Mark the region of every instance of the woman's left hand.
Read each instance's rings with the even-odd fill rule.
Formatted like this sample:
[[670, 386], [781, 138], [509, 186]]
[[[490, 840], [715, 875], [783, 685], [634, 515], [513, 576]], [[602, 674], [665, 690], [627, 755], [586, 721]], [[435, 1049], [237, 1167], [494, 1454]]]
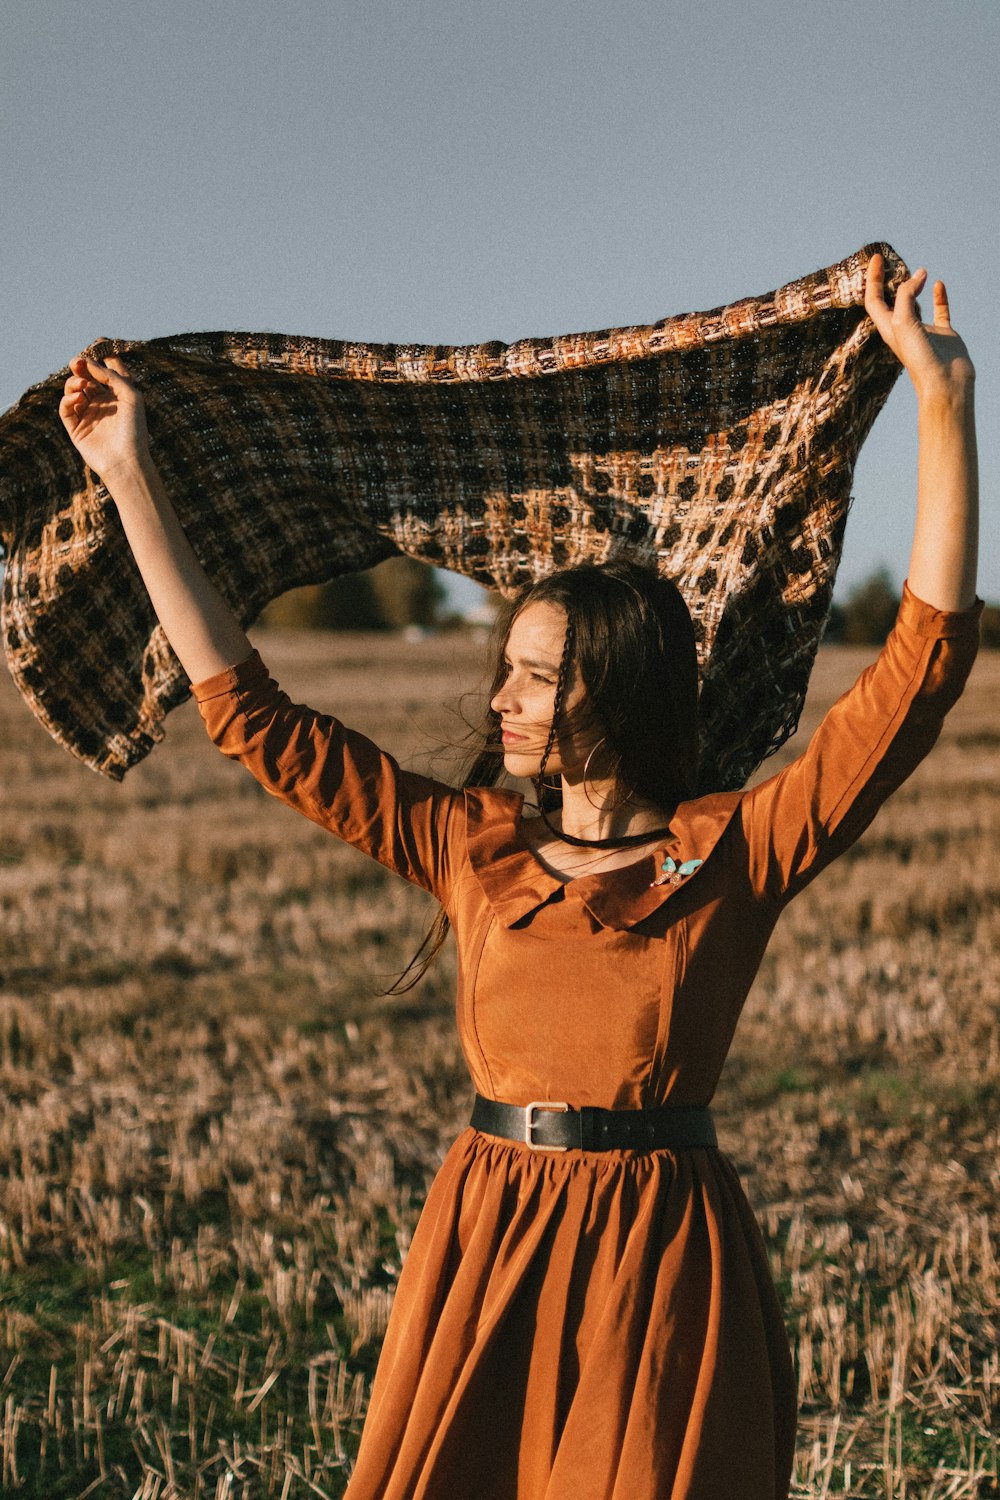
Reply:
[[884, 295], [884, 257], [876, 252], [867, 263], [865, 308], [886, 343], [910, 374], [919, 399], [942, 397], [953, 399], [970, 394], [974, 383], [975, 371], [963, 340], [951, 327], [947, 293], [943, 281], [936, 280], [933, 287], [934, 323], [922, 324], [916, 297], [926, 284], [927, 272], [923, 267], [896, 289], [894, 307], [889, 308]]

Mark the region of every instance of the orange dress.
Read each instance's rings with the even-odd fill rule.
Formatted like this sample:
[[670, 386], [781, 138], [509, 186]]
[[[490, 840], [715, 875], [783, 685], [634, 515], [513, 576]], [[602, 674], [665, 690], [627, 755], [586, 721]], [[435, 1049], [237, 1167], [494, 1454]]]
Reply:
[[[929, 750], [976, 656], [980, 603], [963, 612], [938, 612], [905, 589], [895, 630], [876, 661], [829, 711], [802, 756], [751, 790], [704, 797], [679, 806], [663, 851], [620, 869], [564, 882], [540, 866], [521, 832], [522, 797], [491, 789], [458, 790], [405, 770], [370, 741], [281, 694], [257, 655], [193, 688], [210, 734], [224, 754], [241, 760], [271, 793], [437, 897], [452, 916], [459, 954], [458, 1028], [472, 1080], [480, 1094], [521, 1105], [543, 1098], [613, 1108], [709, 1103], [765, 946], [783, 906], [864, 830], [884, 800]], [[788, 1494], [797, 1404], [790, 1351], [761, 1236], [732, 1164], [718, 1149], [550, 1152], [468, 1129], [458, 1135], [433, 1183], [399, 1279], [348, 1500], [774, 1500]], [[651, 886], [664, 855], [704, 862], [677, 885]]]

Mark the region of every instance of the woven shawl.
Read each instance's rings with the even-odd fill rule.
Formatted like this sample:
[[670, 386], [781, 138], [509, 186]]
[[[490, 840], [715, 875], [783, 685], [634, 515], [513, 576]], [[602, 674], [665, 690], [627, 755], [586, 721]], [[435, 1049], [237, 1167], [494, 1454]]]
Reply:
[[[251, 623], [266, 603], [292, 586], [325, 581], [401, 552], [453, 570], [507, 594], [548, 571], [626, 552], [675, 578], [692, 614], [700, 658], [701, 792], [737, 788], [795, 728], [831, 599], [857, 454], [900, 369], [861, 306], [866, 263], [876, 249], [885, 253], [890, 289], [909, 273], [889, 246], [871, 243], [847, 259], [768, 294], [643, 326], [457, 347], [357, 343], [265, 333], [196, 333], [136, 342], [104, 338], [90, 347], [96, 358], [119, 353], [145, 396], [152, 454], [197, 555], [243, 624]], [[76, 454], [57, 416], [65, 368], [32, 388], [0, 420], [0, 536], [5, 556], [2, 623], [9, 668], [27, 703], [55, 738], [91, 767], [117, 780], [162, 737], [164, 715], [186, 697], [187, 679], [159, 628], [109, 495]]]

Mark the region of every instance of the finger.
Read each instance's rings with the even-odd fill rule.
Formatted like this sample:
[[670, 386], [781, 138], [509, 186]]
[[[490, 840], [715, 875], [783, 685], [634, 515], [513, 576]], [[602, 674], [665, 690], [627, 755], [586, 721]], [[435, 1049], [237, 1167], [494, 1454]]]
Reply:
[[88, 376], [75, 376], [67, 379], [64, 385], [64, 398], [78, 414], [89, 406], [97, 407], [115, 399], [113, 391], [96, 383]]
[[867, 307], [870, 300], [878, 304], [885, 305], [883, 284], [884, 276], [884, 257], [879, 253], [871, 255], [866, 268], [865, 301]]
[[74, 362], [75, 367], [82, 366], [81, 374], [104, 387], [112, 387], [115, 380], [119, 378], [116, 373], [110, 370], [101, 362], [83, 355], [78, 362]]
[[900, 285], [896, 293], [894, 312], [898, 322], [919, 322], [919, 310], [916, 299], [918, 293], [922, 288], [926, 279], [926, 269], [920, 268], [914, 275]]
[[92, 379], [113, 390], [125, 387], [131, 388], [127, 375], [122, 370], [116, 369], [112, 366], [110, 360], [104, 364], [85, 356], [86, 371]]
[[894, 340], [893, 327], [893, 312], [886, 302], [883, 288], [884, 266], [884, 258], [880, 253], [871, 257], [867, 266], [864, 304], [866, 312], [884, 341], [892, 348]]
[[947, 291], [944, 282], [938, 279], [934, 285], [933, 291], [934, 303], [934, 324], [938, 327], [950, 327], [950, 308]]
[[80, 380], [67, 380], [64, 387], [63, 400], [77, 408], [87, 404], [89, 399], [85, 383]]
[[105, 363], [120, 376], [128, 381], [130, 377], [129, 372], [121, 360], [119, 356], [114, 355], [108, 357]]
[[72, 397], [64, 396], [60, 402], [58, 410], [61, 420], [70, 429], [75, 428], [81, 416], [78, 399]]

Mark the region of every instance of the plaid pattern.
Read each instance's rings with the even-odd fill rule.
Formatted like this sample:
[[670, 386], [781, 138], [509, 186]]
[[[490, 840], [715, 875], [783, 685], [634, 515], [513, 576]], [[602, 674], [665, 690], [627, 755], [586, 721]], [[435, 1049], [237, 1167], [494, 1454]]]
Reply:
[[[675, 578], [693, 613], [701, 673], [702, 791], [736, 788], [795, 728], [831, 598], [857, 454], [900, 369], [862, 309], [864, 270], [873, 251], [884, 252], [893, 289], [908, 273], [889, 246], [872, 243], [840, 263], [759, 297], [645, 326], [462, 347], [364, 344], [259, 333], [199, 333], [138, 342], [103, 339], [91, 347], [97, 358], [119, 352], [145, 395], [152, 452], [197, 555], [244, 624], [285, 589], [368, 567], [399, 551], [451, 569], [505, 592], [554, 568], [607, 558], [622, 549]], [[31, 389], [0, 420], [0, 530], [5, 556], [2, 625], [10, 670], [28, 704], [57, 740], [98, 771], [118, 780], [162, 737], [164, 715], [186, 696], [187, 680], [159, 629], [109, 496], [70, 445], [57, 415], [66, 368]]]

